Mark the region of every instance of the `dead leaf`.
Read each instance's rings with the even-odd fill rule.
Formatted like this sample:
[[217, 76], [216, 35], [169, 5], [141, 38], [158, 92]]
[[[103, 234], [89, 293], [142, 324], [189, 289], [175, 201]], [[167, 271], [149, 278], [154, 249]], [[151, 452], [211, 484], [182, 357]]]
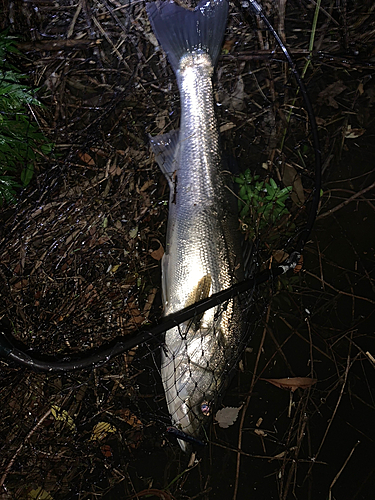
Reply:
[[22, 268], [21, 264], [19, 262], [15, 267], [13, 272], [15, 273], [13, 274], [21, 274]]
[[222, 409], [217, 412], [215, 416], [215, 420], [219, 423], [219, 427], [223, 428], [227, 428], [232, 425], [233, 425], [236, 420], [237, 420], [239, 412], [242, 408], [242, 404], [239, 408], [233, 407], [227, 407]]
[[326, 120], [322, 118], [317, 116], [316, 119], [316, 124], [320, 127], [324, 127], [326, 124]]
[[160, 241], [156, 239], [152, 239], [152, 241], [155, 241], [159, 243], [159, 248], [150, 252], [151, 257], [158, 261], [162, 258], [164, 254], [164, 250], [163, 246]]
[[295, 377], [291, 378], [287, 378], [275, 379], [266, 379], [262, 378], [260, 379], [268, 382], [280, 388], [290, 390], [293, 392], [298, 388], [305, 389], [309, 388], [317, 382], [317, 379], [310, 378], [306, 377]]
[[280, 263], [287, 259], [289, 256], [289, 254], [283, 250], [276, 250], [272, 252], [272, 255], [276, 263]]
[[100, 449], [101, 449], [102, 454], [107, 458], [112, 457], [113, 454], [112, 451], [111, 447], [108, 445], [102, 445]]
[[304, 205], [305, 199], [302, 182], [300, 176], [292, 165], [288, 164], [283, 164], [282, 179], [285, 186], [292, 186], [293, 190], [291, 194], [291, 198], [294, 203], [299, 206]]
[[129, 409], [125, 408], [126, 409], [121, 409], [116, 412], [116, 414], [120, 416], [124, 421], [132, 427], [137, 428], [137, 429], [143, 426], [142, 422], [140, 421], [136, 415], [132, 413]]
[[28, 287], [29, 282], [28, 279], [22, 279], [14, 284], [12, 288], [15, 290], [20, 290], [25, 288]]
[[27, 495], [27, 499], [47, 500], [53, 500], [53, 498], [49, 493], [49, 492], [45, 490], [40, 487], [30, 490]]
[[145, 37], [146, 37], [151, 44], [155, 47], [158, 47], [159, 45], [159, 44], [154, 34], [150, 31], [151, 32], [144, 32]]
[[141, 324], [145, 321], [145, 318], [142, 314], [135, 300], [131, 300], [133, 301], [128, 302], [127, 308], [130, 315], [130, 323], [133, 323], [133, 326], [137, 326]]
[[157, 288], [152, 288], [149, 293], [144, 307], [142, 312], [143, 316], [147, 319], [151, 310], [152, 306], [153, 303], [157, 292]]
[[108, 174], [112, 176], [116, 175], [117, 170], [117, 166], [115, 161], [113, 164], [109, 166], [108, 170]]
[[168, 116], [168, 110], [161, 110], [157, 115], [155, 119], [156, 125], [160, 130], [165, 128], [166, 123], [166, 119]]
[[155, 183], [154, 179], [150, 179], [144, 183], [140, 189], [140, 192], [144, 192], [146, 190], [151, 186], [155, 184]]
[[109, 237], [107, 236], [103, 236], [101, 237], [97, 240], [97, 244], [100, 245], [109, 241]]
[[318, 104], [323, 105], [327, 105], [337, 109], [339, 106], [335, 99], [335, 97], [341, 93], [347, 88], [342, 81], [337, 81], [328, 86], [326, 89], [319, 93], [317, 100]]
[[114, 274], [115, 274], [118, 269], [119, 269], [122, 264], [118, 264], [114, 266], [113, 266], [111, 270], [111, 273]]
[[136, 237], [138, 233], [138, 226], [137, 226], [133, 228], [129, 231], [129, 237], [132, 239], [136, 238]]
[[352, 129], [350, 123], [347, 127], [347, 130], [346, 130], [344, 135], [346, 139], [355, 139], [363, 135], [366, 131], [365, 129], [361, 128], [356, 128]]
[[78, 155], [82, 161], [88, 165], [93, 166], [95, 165], [95, 163], [92, 157], [88, 154], [87, 153], [79, 152]]
[[65, 422], [72, 431], [72, 432], [76, 432], [76, 427], [73, 419], [68, 413], [66, 410], [62, 410], [59, 406], [55, 405], [52, 405], [51, 409], [51, 413], [55, 419], [55, 420]]
[[97, 440], [95, 441], [100, 441], [104, 439], [109, 433], [113, 433], [117, 432], [117, 428], [106, 422], [100, 422], [94, 426], [91, 437], [90, 436], [90, 441]]
[[234, 111], [241, 111], [245, 106], [245, 99], [248, 97], [244, 90], [244, 83], [242, 77], [240, 76], [232, 93], [226, 97], [222, 103], [223, 106], [227, 106], [230, 109]]
[[234, 37], [233, 39], [227, 40], [226, 39], [222, 48], [223, 52], [228, 53], [231, 51], [234, 45], [235, 41]]

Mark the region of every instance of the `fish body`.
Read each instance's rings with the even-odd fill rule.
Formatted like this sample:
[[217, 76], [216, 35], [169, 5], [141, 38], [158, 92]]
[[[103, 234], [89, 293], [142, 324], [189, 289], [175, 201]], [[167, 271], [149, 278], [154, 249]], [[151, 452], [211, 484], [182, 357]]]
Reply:
[[[170, 193], [166, 250], [162, 260], [162, 285], [164, 313], [168, 315], [226, 288], [243, 279], [243, 268], [236, 200], [227, 187], [229, 180], [226, 175], [221, 156], [217, 123], [214, 111], [212, 76], [223, 38], [226, 23], [228, 6], [227, 0], [202, 1], [193, 12], [168, 1], [147, 4], [147, 11], [154, 32], [170, 61], [177, 77], [181, 103], [180, 129], [151, 139], [151, 145], [159, 165], [169, 183]], [[212, 308], [199, 317], [166, 332], [161, 371], [166, 398], [173, 425], [189, 436], [198, 437], [202, 424], [210, 413], [217, 395], [238, 352], [244, 330], [241, 312], [237, 301], [233, 298], [223, 307]], [[186, 441], [179, 440], [181, 447], [186, 450]]]

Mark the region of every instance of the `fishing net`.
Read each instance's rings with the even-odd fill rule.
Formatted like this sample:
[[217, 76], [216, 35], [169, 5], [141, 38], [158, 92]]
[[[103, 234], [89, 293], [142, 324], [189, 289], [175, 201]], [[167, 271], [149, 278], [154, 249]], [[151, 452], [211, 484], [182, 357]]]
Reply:
[[[150, 28], [142, 2], [67, 2], [15, 5], [6, 12], [14, 33], [30, 32], [16, 41], [24, 58], [14, 55], [13, 64], [19, 63], [32, 80], [42, 106], [28, 105], [28, 122], [39, 124], [53, 151], [47, 155], [40, 148], [27, 186], [16, 191], [17, 202], [2, 204], [0, 216], [0, 328], [16, 347], [45, 362], [78, 359], [84, 354], [150, 330], [162, 320], [160, 261], [164, 252], [169, 189], [150, 152], [148, 134], [154, 136], [179, 127], [179, 100], [175, 77]], [[163, 335], [154, 335], [118, 356], [85, 370], [37, 373], [5, 361], [1, 362], [0, 498], [70, 499], [75, 498], [140, 498], [146, 494], [169, 498], [195, 498], [211, 494], [206, 465], [193, 460], [191, 478], [185, 486], [186, 458], [181, 454], [175, 436], [165, 431], [170, 424], [160, 373]], [[304, 312], [305, 305], [288, 292], [301, 285], [301, 261], [291, 277], [272, 280], [272, 271], [287, 260], [296, 247], [308, 221], [316, 183], [316, 172], [310, 122], [298, 87], [273, 38], [260, 19], [252, 18], [245, 22], [242, 11], [232, 5], [223, 50], [214, 80], [215, 96], [222, 147], [233, 181], [229, 187], [239, 203], [238, 231], [242, 234], [249, 278], [267, 273], [268, 281], [258, 285], [254, 280], [249, 290], [214, 307], [217, 322], [234, 301], [242, 310], [245, 333], [215, 388], [216, 411], [226, 388], [225, 406], [238, 408], [248, 405], [248, 394], [254, 389], [256, 369], [267, 328], [277, 353], [267, 358], [265, 373], [279, 358], [290, 369], [279, 338], [269, 325], [275, 311], [296, 309]], [[293, 408], [293, 422], [283, 425], [283, 437], [271, 435], [269, 454], [291, 449], [300, 451], [306, 416], [315, 412], [321, 393], [309, 397], [305, 392]], [[208, 428], [205, 440], [217, 443], [220, 475], [224, 476], [227, 454], [239, 447], [233, 428], [223, 423]], [[254, 418], [265, 405], [259, 398], [251, 415], [252, 436], [262, 441], [255, 454], [261, 457], [267, 433]], [[300, 33], [294, 55], [307, 55], [308, 34]], [[288, 465], [295, 455], [285, 453], [284, 484], [290, 482]], [[195, 313], [184, 325], [197, 325], [203, 313]], [[295, 322], [288, 317], [293, 333], [304, 318], [302, 312]], [[304, 289], [310, 305], [317, 297]], [[222, 487], [222, 478], [215, 478], [217, 488]], [[304, 331], [304, 349], [309, 334]]]

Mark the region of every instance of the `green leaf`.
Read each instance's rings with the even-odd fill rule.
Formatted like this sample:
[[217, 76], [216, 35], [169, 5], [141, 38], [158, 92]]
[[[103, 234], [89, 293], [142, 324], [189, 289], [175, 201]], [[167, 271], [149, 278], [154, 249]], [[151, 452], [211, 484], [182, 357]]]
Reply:
[[34, 166], [33, 164], [29, 164], [26, 168], [22, 170], [21, 175], [21, 180], [23, 184], [23, 187], [26, 187], [30, 182], [34, 174]]
[[249, 213], [250, 207], [249, 205], [245, 205], [241, 211], [242, 212], [240, 214], [241, 218], [247, 217], [245, 216]]
[[[48, 141], [34, 121], [30, 113], [30, 106], [43, 106], [35, 96], [35, 91], [26, 82], [27, 76], [22, 74], [19, 70], [9, 63], [7, 59], [10, 53], [19, 53], [14, 44], [16, 38], [11, 36], [6, 31], [0, 34], [0, 203], [15, 201], [16, 191], [20, 186], [17, 179], [21, 181], [23, 186], [28, 186], [34, 174], [34, 166], [32, 162], [37, 161], [41, 156], [50, 154], [54, 145]], [[8, 172], [15, 172], [11, 179], [4, 175]]]
[[246, 186], [242, 186], [238, 194], [239, 197], [243, 199], [247, 198], [247, 191]]
[[16, 203], [16, 193], [15, 189], [21, 186], [15, 181], [13, 177], [9, 176], [0, 176], [0, 207], [4, 201], [7, 203]]
[[278, 187], [275, 181], [273, 180], [275, 179], [270, 178], [269, 181], [270, 185], [275, 189], [273, 190], [277, 190], [278, 188]]
[[278, 199], [277, 198], [276, 203], [279, 207], [284, 207], [285, 205], [284, 201], [280, 199]]

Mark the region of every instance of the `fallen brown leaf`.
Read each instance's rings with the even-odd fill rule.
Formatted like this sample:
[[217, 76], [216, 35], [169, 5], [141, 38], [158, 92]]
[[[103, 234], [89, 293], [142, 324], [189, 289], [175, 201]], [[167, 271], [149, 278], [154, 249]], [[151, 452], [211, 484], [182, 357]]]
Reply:
[[309, 388], [317, 382], [317, 379], [310, 378], [306, 377], [295, 377], [291, 378], [287, 378], [275, 379], [268, 379], [262, 378], [260, 379], [268, 382], [280, 388], [290, 390], [293, 392], [298, 388], [305, 389]]
[[12, 288], [15, 290], [20, 290], [24, 288], [28, 287], [29, 282], [28, 279], [22, 279], [15, 283]]
[[285, 186], [292, 186], [293, 190], [291, 194], [291, 198], [294, 203], [299, 206], [304, 205], [305, 199], [301, 178], [293, 166], [288, 164], [284, 164], [283, 166], [282, 179]]
[[150, 252], [151, 257], [159, 261], [163, 257], [164, 253], [164, 249], [162, 245], [159, 240], [155, 239], [151, 240], [159, 243], [159, 248]]
[[126, 423], [133, 427], [138, 428], [142, 427], [142, 423], [135, 414], [132, 413], [129, 409], [125, 408], [117, 411], [116, 410], [116, 414], [120, 416]]
[[365, 129], [361, 128], [351, 128], [351, 125], [349, 125], [348, 124], [347, 129], [345, 132], [345, 138], [348, 139], [355, 139], [359, 137], [365, 133], [366, 131]]
[[284, 262], [282, 261], [286, 260], [289, 256], [290, 255], [283, 250], [276, 250], [272, 252], [272, 255], [276, 262], [279, 263]]
[[335, 99], [335, 97], [341, 93], [347, 88], [341, 80], [335, 82], [330, 85], [324, 90], [319, 93], [317, 100], [318, 104], [323, 105], [327, 105], [337, 109], [339, 106]]
[[112, 457], [113, 455], [111, 447], [108, 445], [104, 445], [100, 447], [102, 454], [107, 458]]
[[93, 166], [95, 165], [95, 163], [93, 159], [89, 154], [80, 152], [78, 154], [81, 160], [88, 165]]
[[128, 302], [128, 306], [127, 308], [130, 315], [130, 323], [133, 323], [133, 326], [137, 326], [141, 324], [145, 321], [145, 317], [142, 314], [135, 300]]
[[226, 40], [222, 48], [223, 51], [230, 52], [232, 49], [234, 45], [235, 41], [235, 39], [230, 39], [232, 40]]

